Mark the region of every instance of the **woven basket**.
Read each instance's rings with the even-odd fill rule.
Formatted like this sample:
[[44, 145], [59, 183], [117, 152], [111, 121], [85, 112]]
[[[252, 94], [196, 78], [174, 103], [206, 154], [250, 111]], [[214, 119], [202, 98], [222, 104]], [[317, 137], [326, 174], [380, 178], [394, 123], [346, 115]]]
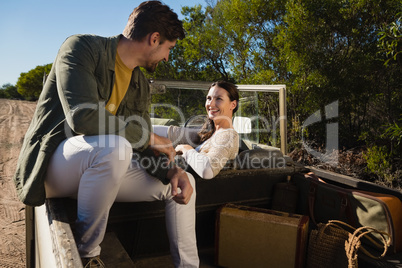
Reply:
[[308, 268], [326, 268], [335, 267], [333, 268], [347, 267], [348, 263], [345, 248], [345, 242], [348, 238], [349, 232], [341, 228], [334, 224], [328, 223], [327, 224], [319, 223], [317, 230], [312, 230], [310, 236], [308, 248], [307, 265]]
[[[344, 267], [353, 268], [358, 268], [358, 258], [357, 254], [359, 250], [371, 259], [379, 259], [385, 256], [390, 243], [389, 234], [382, 232], [370, 227], [361, 227], [357, 229], [341, 221], [331, 220], [327, 224], [319, 223], [317, 226], [317, 230], [311, 230], [308, 248], [307, 263], [308, 268], [340, 268]], [[364, 236], [369, 243], [369, 245], [375, 248], [383, 250], [382, 254], [375, 256], [364, 248], [360, 242]], [[371, 233], [378, 233], [382, 239], [382, 243], [381, 244], [375, 241], [367, 235]]]

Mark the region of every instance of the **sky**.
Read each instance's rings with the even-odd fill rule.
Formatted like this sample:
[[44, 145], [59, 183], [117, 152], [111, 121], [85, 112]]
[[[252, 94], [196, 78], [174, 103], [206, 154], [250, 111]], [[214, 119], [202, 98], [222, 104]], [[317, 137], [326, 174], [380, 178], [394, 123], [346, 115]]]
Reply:
[[[62, 0], [0, 0], [0, 86], [9, 83], [15, 85], [21, 73], [29, 71], [37, 66], [52, 63], [60, 46], [67, 37], [74, 34], [94, 34], [104, 36], [113, 36], [121, 33], [125, 27], [128, 17], [134, 8], [140, 4], [143, 0]], [[183, 6], [192, 6], [199, 5], [206, 6], [205, 0], [164, 0], [163, 2], [173, 9], [179, 16], [180, 20], [184, 18], [181, 12]]]

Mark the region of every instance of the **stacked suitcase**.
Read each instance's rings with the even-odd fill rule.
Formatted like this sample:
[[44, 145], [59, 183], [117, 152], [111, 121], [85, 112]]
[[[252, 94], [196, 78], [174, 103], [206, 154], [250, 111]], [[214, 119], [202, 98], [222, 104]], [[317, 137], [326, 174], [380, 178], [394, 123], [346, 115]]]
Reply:
[[299, 215], [271, 210], [228, 204], [220, 209], [218, 213], [216, 233], [217, 238], [216, 249], [217, 265], [225, 267], [303, 267], [307, 241], [309, 220], [307, 216]]
[[[229, 204], [222, 207], [217, 213], [216, 230], [216, 264], [223, 267], [306, 267], [308, 236], [312, 228], [316, 228], [317, 223], [325, 223], [329, 220], [340, 220], [351, 225], [356, 228], [363, 226], [369, 226], [389, 234], [391, 238], [387, 256], [381, 260], [376, 260], [369, 263], [362, 260], [359, 267], [402, 267], [402, 193], [391, 189], [336, 174], [332, 174], [336, 179], [332, 178], [330, 173], [318, 173], [331, 179], [320, 180], [315, 174], [294, 174], [290, 182], [282, 182], [272, 194], [273, 201], [272, 207], [278, 210], [256, 208]], [[278, 190], [290, 189], [290, 197], [280, 194], [278, 200]], [[281, 207], [279, 200], [286, 201], [294, 200], [295, 204], [285, 204]], [[293, 207], [297, 210], [290, 212], [280, 212], [281, 208], [288, 208]], [[297, 198], [293, 197], [296, 191]], [[372, 238], [380, 240], [379, 237]]]

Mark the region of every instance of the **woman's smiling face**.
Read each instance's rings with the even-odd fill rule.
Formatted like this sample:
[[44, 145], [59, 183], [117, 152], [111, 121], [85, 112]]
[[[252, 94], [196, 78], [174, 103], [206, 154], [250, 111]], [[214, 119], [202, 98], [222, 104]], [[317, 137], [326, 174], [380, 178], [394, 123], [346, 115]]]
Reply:
[[226, 120], [230, 124], [233, 114], [233, 109], [236, 107], [237, 103], [236, 101], [232, 101], [230, 100], [228, 92], [224, 89], [218, 86], [214, 86], [210, 88], [207, 96], [205, 105], [208, 116], [209, 119], [213, 120], [216, 124], [223, 121], [221, 120]]

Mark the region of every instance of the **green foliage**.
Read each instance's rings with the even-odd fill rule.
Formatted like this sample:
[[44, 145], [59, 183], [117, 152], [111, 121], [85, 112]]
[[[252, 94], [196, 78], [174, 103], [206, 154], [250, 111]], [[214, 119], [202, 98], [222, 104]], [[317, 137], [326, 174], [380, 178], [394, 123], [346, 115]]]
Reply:
[[380, 38], [379, 37], [379, 42], [378, 46], [380, 50], [379, 53], [385, 53], [386, 60], [384, 65], [388, 65], [391, 60], [398, 61], [400, 66], [402, 63], [401, 57], [402, 49], [402, 13], [399, 13], [396, 20], [387, 25], [382, 26], [381, 30], [378, 34]]
[[[385, 69], [377, 55], [378, 49], [378, 30], [382, 25], [392, 22], [396, 13], [401, 10], [400, 1], [395, 0], [381, 1], [356, 0], [350, 1], [328, 0], [289, 0], [286, 6], [286, 14], [283, 19], [284, 23], [278, 26], [278, 33], [274, 43], [280, 52], [280, 61], [284, 63], [290, 78], [287, 82], [289, 92], [290, 118], [300, 117], [301, 121], [318, 110], [323, 110], [323, 106], [338, 100], [340, 104], [339, 111], [340, 137], [340, 144], [348, 147], [355, 146], [358, 138], [365, 131], [371, 134], [378, 130], [378, 118], [386, 122], [391, 120], [399, 114], [401, 85], [399, 76], [402, 77], [401, 68]], [[311, 129], [310, 134], [321, 143], [325, 141], [325, 128], [315, 130]]]
[[18, 93], [22, 95], [25, 99], [30, 100], [37, 100], [41, 92], [43, 85], [44, 75], [49, 73], [53, 64], [46, 64], [48, 65], [38, 66], [34, 69], [33, 69], [26, 73], [21, 73], [21, 74], [17, 82]]
[[18, 93], [17, 88], [17, 87], [13, 85], [8, 83], [9, 84], [4, 84], [0, 89], [0, 98], [17, 99], [23, 99], [23, 97]]
[[402, 144], [402, 127], [395, 123], [387, 128], [386, 131], [383, 136], [390, 138], [390, 140], [395, 141], [397, 146]]
[[392, 171], [392, 167], [389, 153], [386, 147], [380, 147], [375, 145], [368, 148], [367, 152], [363, 156], [367, 163], [367, 167], [368, 171], [376, 175], [381, 179], [382, 179], [384, 183], [388, 184], [392, 184], [394, 179]]
[[[381, 137], [384, 138], [389, 141], [390, 153], [391, 156], [395, 156], [398, 160], [402, 158], [402, 126], [401, 126], [396, 123], [392, 124], [390, 124]], [[402, 122], [402, 119], [399, 120]]]

